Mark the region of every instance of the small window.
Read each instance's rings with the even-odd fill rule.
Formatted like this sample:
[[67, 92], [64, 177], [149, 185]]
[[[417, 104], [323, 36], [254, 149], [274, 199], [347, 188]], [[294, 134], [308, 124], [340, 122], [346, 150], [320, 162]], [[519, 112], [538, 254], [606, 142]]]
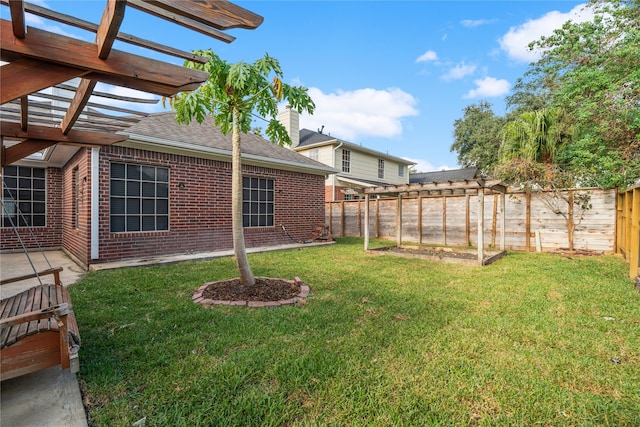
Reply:
[[318, 161], [318, 151], [320, 151], [316, 148], [309, 151], [309, 158], [313, 160]]
[[399, 164], [398, 167], [398, 176], [400, 177], [404, 177], [405, 175], [405, 166], [401, 164]]
[[3, 183], [2, 204], [2, 227], [42, 227], [46, 226], [46, 170], [42, 168], [35, 168], [19, 166], [8, 166], [3, 168], [2, 179]]
[[385, 174], [384, 171], [384, 163], [385, 163], [383, 159], [378, 159], [378, 178], [380, 179], [384, 179]]
[[274, 179], [251, 177], [243, 177], [243, 227], [272, 227], [274, 224]]
[[111, 163], [110, 168], [110, 229], [112, 233], [125, 232], [152, 231], [164, 231], [169, 229], [169, 168], [133, 164]]
[[350, 173], [350, 154], [351, 154], [350, 150], [343, 150], [342, 153], [342, 172], [349, 173]]

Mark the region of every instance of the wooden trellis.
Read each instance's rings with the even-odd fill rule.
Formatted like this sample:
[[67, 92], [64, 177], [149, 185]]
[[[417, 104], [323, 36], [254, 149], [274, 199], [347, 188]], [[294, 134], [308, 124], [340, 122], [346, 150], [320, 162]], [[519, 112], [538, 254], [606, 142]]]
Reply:
[[380, 197], [397, 197], [396, 243], [398, 247], [402, 246], [402, 230], [403, 226], [402, 213], [402, 196], [432, 196], [436, 195], [444, 197], [470, 192], [478, 196], [478, 213], [477, 217], [478, 229], [477, 260], [481, 266], [484, 262], [485, 243], [484, 238], [484, 200], [485, 192], [492, 194], [496, 193], [500, 195], [500, 242], [499, 247], [501, 251], [505, 251], [505, 197], [507, 186], [499, 180], [488, 180], [479, 179], [473, 180], [441, 182], [417, 183], [392, 186], [386, 186], [365, 188], [364, 250], [369, 250], [369, 202], [371, 194]]

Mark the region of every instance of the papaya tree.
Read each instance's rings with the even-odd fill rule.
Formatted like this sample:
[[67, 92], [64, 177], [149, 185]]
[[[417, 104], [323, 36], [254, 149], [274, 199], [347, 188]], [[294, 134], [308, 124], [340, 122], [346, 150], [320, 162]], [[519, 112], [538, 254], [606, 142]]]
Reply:
[[184, 66], [209, 72], [209, 78], [198, 90], [179, 94], [170, 101], [176, 113], [177, 123], [188, 124], [194, 119], [202, 123], [208, 114], [214, 118], [215, 123], [226, 136], [231, 131], [232, 139], [232, 234], [234, 252], [239, 272], [241, 286], [255, 286], [255, 278], [249, 265], [244, 238], [243, 224], [242, 197], [241, 135], [251, 131], [253, 117], [257, 116], [266, 120], [268, 124], [264, 132], [271, 141], [282, 145], [291, 143], [287, 129], [277, 120], [278, 102], [284, 102], [300, 112], [314, 113], [315, 105], [307, 92], [307, 88], [287, 84], [282, 81], [283, 74], [278, 60], [267, 54], [251, 64], [244, 62], [228, 63], [210, 49], [203, 51], [195, 51], [194, 54], [208, 58], [208, 62], [203, 64], [186, 61]]

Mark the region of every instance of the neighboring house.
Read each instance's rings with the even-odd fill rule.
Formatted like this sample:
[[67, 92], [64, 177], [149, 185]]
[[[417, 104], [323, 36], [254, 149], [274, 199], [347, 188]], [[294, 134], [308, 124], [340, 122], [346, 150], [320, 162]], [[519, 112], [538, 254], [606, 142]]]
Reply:
[[478, 168], [474, 167], [460, 169], [436, 171], [430, 172], [409, 174], [409, 183], [448, 182], [471, 180], [477, 178], [478, 172]]
[[329, 175], [325, 183], [325, 201], [347, 200], [359, 198], [363, 193], [363, 188], [385, 185], [405, 184], [409, 182], [409, 167], [416, 163], [377, 151], [333, 137], [320, 131], [316, 132], [306, 129], [299, 130], [299, 116], [297, 111], [288, 107], [279, 114], [279, 119], [287, 129], [292, 140], [291, 149], [311, 159], [316, 160], [338, 170], [337, 174]]
[[[62, 248], [83, 265], [135, 258], [203, 252], [232, 248], [231, 213], [231, 135], [224, 136], [208, 116], [203, 124], [177, 125], [171, 112], [150, 115], [126, 130], [130, 138], [125, 142], [99, 148], [87, 148], [56, 145], [39, 158], [30, 157], [3, 168], [3, 209], [0, 251], [21, 250], [19, 240], [11, 228], [11, 219], [20, 225], [17, 230], [27, 247]], [[309, 239], [312, 233], [325, 219], [323, 198], [325, 178], [336, 171], [328, 166], [251, 134], [242, 135], [244, 219], [246, 247], [279, 245]]]

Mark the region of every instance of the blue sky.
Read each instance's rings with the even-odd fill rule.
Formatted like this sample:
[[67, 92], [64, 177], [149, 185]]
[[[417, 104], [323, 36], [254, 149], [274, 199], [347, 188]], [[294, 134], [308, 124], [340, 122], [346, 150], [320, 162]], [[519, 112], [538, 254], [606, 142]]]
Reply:
[[[267, 52], [280, 61], [286, 82], [307, 87], [317, 106], [314, 116], [301, 116], [301, 126], [314, 130], [324, 126], [324, 132], [341, 139], [415, 161], [419, 171], [457, 168], [456, 155], [450, 151], [454, 121], [462, 117], [465, 106], [484, 100], [490, 102], [497, 114], [504, 114], [504, 100], [518, 77], [523, 76], [529, 62], [537, 58], [536, 53], [527, 51], [528, 43], [552, 31], [568, 19], [581, 20], [591, 17], [578, 1], [234, 1], [239, 5], [263, 16], [264, 23], [255, 30], [234, 29], [228, 32], [238, 38], [229, 45], [127, 8], [121, 31], [188, 51], [211, 48], [225, 60], [253, 62]], [[105, 1], [57, 1], [33, 2], [93, 22], [99, 22]], [[28, 17], [27, 24], [92, 41], [93, 34], [35, 17]], [[154, 57], [158, 55], [118, 43], [115, 48]], [[0, 7], [2, 17], [7, 19], [7, 7]], [[163, 107], [159, 104], [150, 108], [159, 112]], [[162, 57], [177, 63], [182, 60]]]

